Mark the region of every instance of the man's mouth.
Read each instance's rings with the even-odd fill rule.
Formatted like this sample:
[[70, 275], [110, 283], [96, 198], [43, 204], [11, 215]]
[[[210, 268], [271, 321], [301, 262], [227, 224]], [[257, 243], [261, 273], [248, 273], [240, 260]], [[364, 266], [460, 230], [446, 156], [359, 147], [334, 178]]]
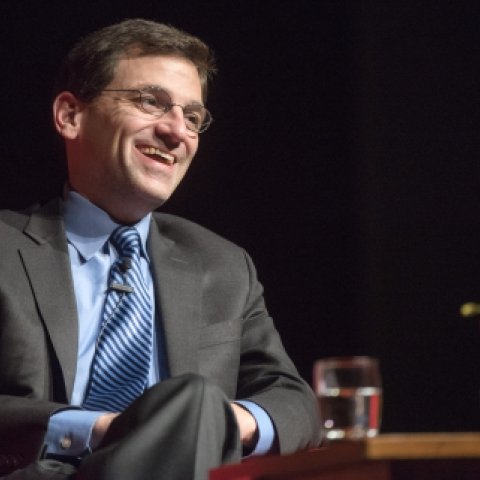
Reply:
[[152, 157], [156, 157], [156, 159], [160, 159], [163, 163], [165, 163], [172, 166], [175, 162], [175, 157], [172, 155], [162, 151], [156, 147], [148, 146], [139, 146], [138, 149], [140, 151], [145, 155]]

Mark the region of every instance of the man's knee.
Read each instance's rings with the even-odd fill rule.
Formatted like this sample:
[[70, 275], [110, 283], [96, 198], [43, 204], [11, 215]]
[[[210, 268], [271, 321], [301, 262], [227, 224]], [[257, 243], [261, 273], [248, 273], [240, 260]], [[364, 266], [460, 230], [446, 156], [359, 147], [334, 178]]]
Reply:
[[[163, 381], [148, 390], [118, 417], [112, 423], [99, 450], [85, 459], [80, 468], [82, 478], [113, 478], [112, 472], [121, 472], [121, 478], [149, 478], [150, 472], [158, 472], [159, 478], [206, 478], [207, 470], [223, 463], [239, 460], [241, 451], [238, 430], [230, 404], [224, 392], [209, 380], [197, 374], [187, 374]], [[103, 476], [92, 473], [101, 470]], [[179, 473], [174, 477], [170, 476], [173, 471]]]
[[219, 414], [225, 414], [225, 409], [230, 403], [223, 390], [205, 377], [194, 373], [188, 373], [162, 381], [147, 390], [122, 414], [111, 424], [120, 423], [120, 417], [127, 417], [130, 424], [147, 421], [167, 410], [171, 416], [198, 415], [203, 408], [217, 408]]

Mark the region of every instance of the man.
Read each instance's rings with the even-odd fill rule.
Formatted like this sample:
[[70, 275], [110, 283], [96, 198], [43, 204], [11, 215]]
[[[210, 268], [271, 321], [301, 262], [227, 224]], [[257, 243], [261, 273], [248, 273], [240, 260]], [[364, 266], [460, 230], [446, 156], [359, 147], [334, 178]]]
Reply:
[[144, 20], [127, 20], [89, 35], [71, 50], [59, 75], [53, 107], [54, 124], [65, 143], [68, 179], [63, 197], [27, 213], [1, 212], [0, 223], [0, 470], [8, 479], [59, 478], [130, 480], [207, 478], [209, 469], [225, 462], [237, 461], [244, 455], [292, 451], [318, 444], [318, 421], [313, 394], [294, 368], [267, 313], [253, 265], [245, 251], [197, 225], [174, 216], [153, 212], [168, 199], [184, 176], [198, 148], [199, 136], [209, 125], [211, 117], [204, 105], [208, 79], [214, 70], [210, 51], [200, 40], [171, 27]]

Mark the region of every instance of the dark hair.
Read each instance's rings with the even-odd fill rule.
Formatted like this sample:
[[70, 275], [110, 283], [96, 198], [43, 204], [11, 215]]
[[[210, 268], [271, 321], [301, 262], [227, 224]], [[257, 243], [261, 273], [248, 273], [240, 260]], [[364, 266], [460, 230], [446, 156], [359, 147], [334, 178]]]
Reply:
[[173, 55], [188, 59], [196, 66], [201, 81], [203, 98], [206, 98], [208, 81], [215, 71], [213, 54], [206, 44], [197, 38], [171, 26], [143, 19], [128, 19], [116, 24], [105, 27], [88, 35], [77, 43], [67, 55], [56, 79], [54, 91], [55, 95], [66, 90], [72, 92], [80, 99], [86, 102], [93, 100], [113, 79], [118, 61], [122, 58], [129, 55], [135, 57], [155, 55]]

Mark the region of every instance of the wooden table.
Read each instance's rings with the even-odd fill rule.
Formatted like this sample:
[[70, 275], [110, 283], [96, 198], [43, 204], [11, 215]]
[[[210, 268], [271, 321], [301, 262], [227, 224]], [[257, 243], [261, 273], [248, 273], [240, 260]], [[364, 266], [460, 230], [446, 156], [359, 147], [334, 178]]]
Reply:
[[414, 433], [410, 434], [383, 434], [374, 438], [358, 441], [337, 441], [319, 449], [288, 455], [275, 455], [253, 458], [236, 465], [228, 465], [211, 471], [209, 480], [431, 480], [480, 480], [480, 433]]

